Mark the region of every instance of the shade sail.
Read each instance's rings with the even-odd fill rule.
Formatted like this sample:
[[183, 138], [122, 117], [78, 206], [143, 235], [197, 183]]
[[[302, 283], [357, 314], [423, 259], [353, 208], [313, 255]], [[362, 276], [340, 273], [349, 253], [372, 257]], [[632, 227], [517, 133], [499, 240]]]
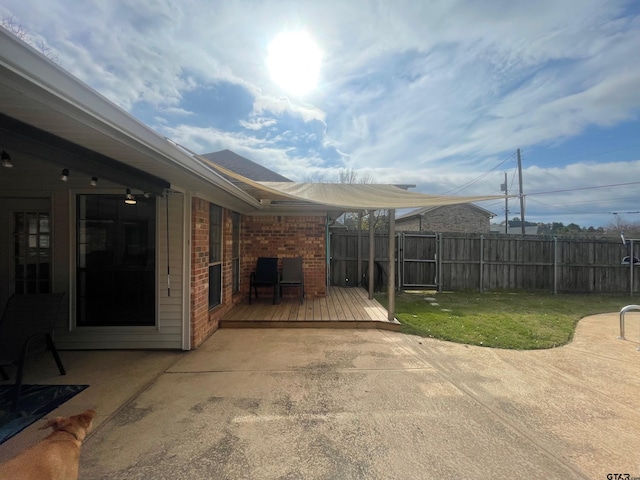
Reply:
[[393, 185], [385, 184], [312, 183], [282, 182], [257, 182], [236, 173], [215, 163], [210, 160], [198, 155], [198, 159], [220, 172], [230, 176], [246, 185], [246, 190], [259, 199], [283, 203], [295, 201], [327, 206], [344, 210], [369, 210], [413, 208], [460, 204], [492, 200], [504, 200], [505, 195], [471, 196], [451, 196], [431, 195], [408, 191]]
[[419, 207], [449, 205], [499, 199], [504, 201], [504, 195], [484, 196], [447, 196], [431, 195], [407, 191], [390, 184], [355, 184], [333, 183], [305, 183], [283, 182], [258, 182], [262, 185], [274, 190], [299, 199], [303, 199], [329, 206], [347, 209], [365, 210], [415, 208]]

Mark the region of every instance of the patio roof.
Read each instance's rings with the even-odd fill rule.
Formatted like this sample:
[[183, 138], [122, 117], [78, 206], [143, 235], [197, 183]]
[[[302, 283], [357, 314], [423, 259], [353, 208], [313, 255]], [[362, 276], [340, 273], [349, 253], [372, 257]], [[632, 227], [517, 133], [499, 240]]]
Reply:
[[[22, 157], [37, 157], [50, 162], [49, 156], [42, 154], [53, 135], [67, 150], [79, 157], [79, 161], [68, 167], [89, 175], [94, 175], [124, 185], [118, 170], [133, 174], [138, 173], [140, 186], [131, 184], [131, 187], [160, 192], [166, 184], [174, 188], [196, 190], [214, 199], [224, 206], [246, 213], [263, 208], [255, 199], [210, 168], [198, 162], [140, 121], [0, 26], [0, 113], [6, 121], [0, 122], [2, 146], [16, 162]], [[30, 135], [18, 127], [22, 124], [32, 128], [31, 133], [37, 131], [39, 140], [36, 145], [29, 141]], [[94, 152], [100, 162], [84, 162], [86, 151]]]

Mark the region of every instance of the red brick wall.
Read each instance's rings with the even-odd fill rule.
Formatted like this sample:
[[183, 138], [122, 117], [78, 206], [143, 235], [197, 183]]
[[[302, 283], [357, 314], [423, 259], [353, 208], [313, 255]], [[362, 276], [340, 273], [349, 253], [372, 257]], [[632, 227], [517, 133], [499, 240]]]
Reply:
[[[208, 273], [209, 261], [209, 202], [198, 198], [192, 199], [191, 264], [191, 346], [194, 350], [217, 329], [221, 318], [237, 303], [248, 301], [250, 272], [254, 270], [257, 258], [261, 256], [286, 257], [302, 256], [305, 279], [305, 294], [307, 298], [326, 296], [326, 249], [325, 216], [273, 216], [267, 217], [241, 216], [240, 245], [241, 266], [240, 279], [240, 292], [232, 295], [232, 224], [231, 211], [223, 208], [223, 278], [222, 305], [209, 309], [208, 303], [209, 283]], [[298, 293], [293, 289], [283, 292], [286, 296], [294, 296]]]
[[[305, 281], [305, 296], [309, 298], [326, 296], [326, 216], [243, 216], [241, 232], [241, 289], [243, 301], [248, 300], [249, 280], [250, 273], [255, 269], [256, 262], [258, 257], [289, 257], [302, 256]], [[282, 292], [286, 296], [297, 296], [297, 292], [291, 288], [291, 292]], [[280, 259], [279, 268], [282, 266]]]
[[241, 299], [240, 295], [232, 296], [232, 227], [231, 212], [223, 208], [223, 227], [222, 304], [210, 309], [208, 297], [209, 291], [209, 276], [208, 272], [209, 262], [209, 202], [195, 197], [192, 202], [191, 286], [191, 346], [195, 349], [217, 329], [222, 316], [230, 310]]

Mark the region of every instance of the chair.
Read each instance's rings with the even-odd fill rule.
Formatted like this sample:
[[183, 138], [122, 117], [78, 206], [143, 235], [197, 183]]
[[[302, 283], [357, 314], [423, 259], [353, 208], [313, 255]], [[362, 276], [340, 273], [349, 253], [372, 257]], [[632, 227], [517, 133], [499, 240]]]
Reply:
[[277, 296], [279, 292], [278, 287], [279, 282], [278, 269], [278, 259], [271, 257], [260, 257], [257, 259], [256, 270], [250, 274], [250, 281], [249, 304], [251, 304], [251, 289], [254, 288], [255, 297], [258, 298], [258, 291], [257, 287], [262, 286], [269, 286], [273, 287], [273, 304], [276, 304]]
[[280, 297], [282, 297], [282, 287], [298, 287], [300, 292], [300, 303], [303, 304], [304, 292], [304, 276], [302, 262], [302, 257], [296, 257], [294, 258], [283, 258], [283, 262], [282, 275], [279, 283], [280, 291]]
[[34, 340], [40, 338], [45, 340], [48, 348], [51, 352], [61, 375], [67, 375], [54, 344], [52, 334], [55, 321], [64, 297], [64, 293], [56, 294], [15, 294], [10, 297], [5, 307], [0, 324], [0, 375], [5, 381], [10, 379], [3, 367], [17, 365], [17, 370], [12, 409], [17, 410], [22, 384], [23, 373], [26, 359], [30, 352], [33, 354]]

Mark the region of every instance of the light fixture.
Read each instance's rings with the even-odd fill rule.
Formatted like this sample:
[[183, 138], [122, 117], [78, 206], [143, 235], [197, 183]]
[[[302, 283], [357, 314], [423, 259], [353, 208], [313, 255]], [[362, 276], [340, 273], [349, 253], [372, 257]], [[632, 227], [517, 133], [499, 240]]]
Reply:
[[12, 168], [13, 166], [10, 155], [5, 151], [3, 149], [0, 156], [2, 162], [2, 166], [6, 168]]
[[130, 189], [128, 187], [126, 190], [126, 194], [124, 202], [128, 205], [135, 205], [137, 202], [135, 198], [131, 193]]
[[68, 169], [64, 168], [61, 172], [60, 180], [66, 182], [68, 179], [70, 173]]
[[98, 178], [96, 176], [92, 176], [94, 177], [91, 177], [90, 185], [94, 187], [97, 186]]

